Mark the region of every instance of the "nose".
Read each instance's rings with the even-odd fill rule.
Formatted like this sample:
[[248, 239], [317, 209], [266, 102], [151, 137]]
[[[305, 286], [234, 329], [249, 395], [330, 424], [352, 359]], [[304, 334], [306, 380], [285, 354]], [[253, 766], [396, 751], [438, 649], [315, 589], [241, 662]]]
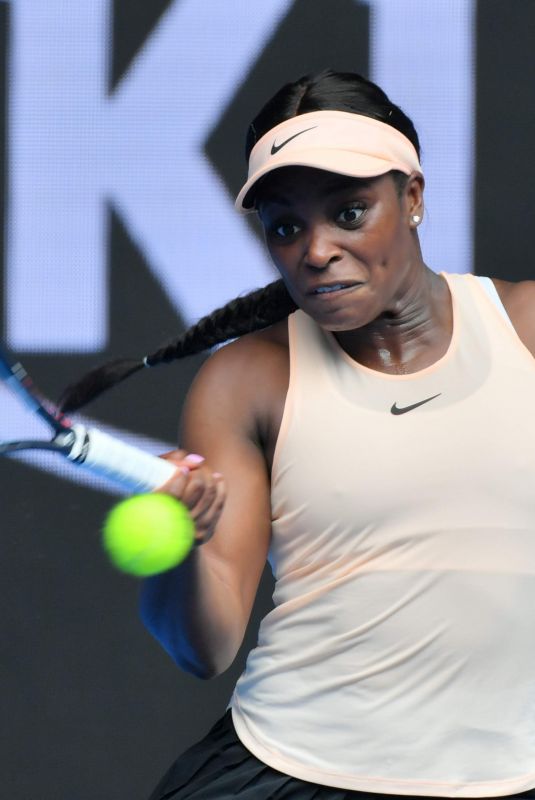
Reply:
[[323, 269], [341, 257], [341, 252], [333, 231], [328, 225], [321, 223], [310, 225], [306, 242], [306, 251], [304, 255], [304, 259], [307, 265], [316, 269]]

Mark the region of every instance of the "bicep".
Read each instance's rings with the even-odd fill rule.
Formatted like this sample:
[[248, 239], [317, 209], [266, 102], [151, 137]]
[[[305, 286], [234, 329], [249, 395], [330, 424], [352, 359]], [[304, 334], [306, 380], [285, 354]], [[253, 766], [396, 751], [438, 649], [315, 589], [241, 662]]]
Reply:
[[181, 445], [189, 451], [201, 454], [211, 469], [223, 475], [227, 491], [226, 502], [212, 538], [203, 546], [204, 554], [234, 597], [238, 598], [246, 622], [249, 616], [268, 553], [271, 529], [271, 516], [269, 480], [264, 456], [254, 437], [255, 420], [248, 389], [239, 386], [234, 366], [221, 356], [206, 365], [196, 379], [188, 396], [181, 420]]
[[531, 354], [535, 357], [535, 281], [521, 281], [517, 283], [493, 279], [498, 293], [513, 326], [520, 339]]

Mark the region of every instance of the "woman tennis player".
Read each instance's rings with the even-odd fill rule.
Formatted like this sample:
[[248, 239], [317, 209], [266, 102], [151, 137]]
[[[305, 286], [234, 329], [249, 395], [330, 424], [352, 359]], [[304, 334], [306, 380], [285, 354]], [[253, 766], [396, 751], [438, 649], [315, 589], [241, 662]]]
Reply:
[[[535, 392], [535, 282], [514, 283], [432, 271], [423, 260], [417, 233], [424, 211], [418, 137], [410, 120], [377, 86], [354, 74], [326, 72], [285, 85], [251, 123], [247, 143], [249, 174], [236, 202], [239, 211], [259, 214], [268, 250], [282, 280], [222, 308], [174, 343], [143, 360], [150, 366], [235, 338], [206, 361], [191, 389], [183, 415], [183, 450], [169, 455], [182, 469], [164, 488], [187, 503], [205, 542], [179, 567], [145, 582], [142, 618], [182, 668], [204, 678], [219, 674], [232, 663], [242, 640], [262, 571], [268, 556], [275, 575], [274, 608], [263, 620], [258, 639], [232, 697], [229, 710], [204, 739], [176, 761], [152, 795], [152, 800], [252, 800], [374, 798], [378, 796], [469, 797], [535, 796], [535, 712], [535, 431], [532, 423]], [[99, 374], [99, 388], [143, 366], [142, 362], [123, 363]], [[66, 403], [71, 409], [95, 393], [87, 384]]]

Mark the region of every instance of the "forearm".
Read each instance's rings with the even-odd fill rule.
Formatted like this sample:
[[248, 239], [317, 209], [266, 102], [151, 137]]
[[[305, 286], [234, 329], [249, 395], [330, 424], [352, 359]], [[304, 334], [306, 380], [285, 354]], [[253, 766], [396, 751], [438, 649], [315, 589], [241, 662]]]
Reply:
[[141, 603], [141, 615], [144, 623], [181, 668], [201, 678], [210, 678], [224, 671], [232, 663], [242, 641], [246, 624], [246, 620], [240, 599], [232, 590], [218, 562], [211, 557], [204, 546], [193, 550], [190, 556], [177, 568], [145, 580], [142, 590]]

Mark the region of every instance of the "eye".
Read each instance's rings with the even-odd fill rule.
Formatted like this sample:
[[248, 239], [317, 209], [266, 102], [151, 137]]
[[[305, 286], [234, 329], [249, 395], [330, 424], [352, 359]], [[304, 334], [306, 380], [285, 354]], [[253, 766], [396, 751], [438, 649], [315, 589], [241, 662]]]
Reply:
[[340, 211], [336, 218], [337, 223], [350, 226], [354, 226], [360, 223], [367, 209], [363, 205], [355, 203], [344, 208]]
[[296, 235], [300, 231], [300, 227], [296, 224], [291, 222], [280, 222], [272, 225], [269, 230], [269, 235], [274, 238], [281, 240], [286, 240]]

